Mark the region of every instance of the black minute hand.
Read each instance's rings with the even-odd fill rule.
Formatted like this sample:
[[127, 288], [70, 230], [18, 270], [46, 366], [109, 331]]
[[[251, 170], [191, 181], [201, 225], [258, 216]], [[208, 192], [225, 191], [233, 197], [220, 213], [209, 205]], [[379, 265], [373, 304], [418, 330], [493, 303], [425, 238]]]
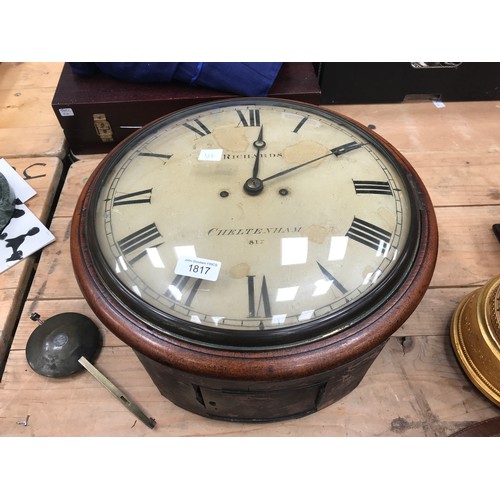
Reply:
[[339, 156], [346, 153], [359, 148], [367, 144], [365, 143], [358, 143], [354, 141], [337, 147], [332, 149], [331, 151], [335, 156]]
[[329, 153], [313, 159], [306, 162], [284, 170], [270, 176], [261, 180], [264, 182], [281, 176], [303, 167], [327, 157], [332, 155], [339, 156], [351, 151], [357, 149], [361, 147], [366, 144], [354, 142], [350, 142], [332, 149], [331, 149]]

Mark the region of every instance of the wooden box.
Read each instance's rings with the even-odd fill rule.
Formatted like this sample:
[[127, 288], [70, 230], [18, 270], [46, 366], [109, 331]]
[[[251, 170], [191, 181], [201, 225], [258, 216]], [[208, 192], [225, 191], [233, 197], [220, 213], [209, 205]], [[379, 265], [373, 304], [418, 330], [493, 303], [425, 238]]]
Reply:
[[[63, 129], [71, 151], [74, 155], [106, 153], [136, 130], [157, 118], [185, 107], [213, 100], [234, 97], [234, 95], [205, 88], [192, 86], [178, 82], [151, 84], [136, 84], [118, 80], [103, 74], [93, 77], [83, 78], [73, 73], [69, 64], [65, 64], [62, 71], [52, 102], [53, 109]], [[269, 96], [296, 100], [320, 105], [321, 93], [318, 80], [312, 63], [284, 63], [270, 91]]]
[[500, 98], [500, 63], [448, 62], [441, 63], [381, 62], [360, 63], [344, 62], [326, 62], [319, 65], [318, 72], [322, 95], [321, 104], [361, 104], [384, 103], [400, 103], [405, 101], [434, 99], [448, 102], [457, 101], [496, 100]]

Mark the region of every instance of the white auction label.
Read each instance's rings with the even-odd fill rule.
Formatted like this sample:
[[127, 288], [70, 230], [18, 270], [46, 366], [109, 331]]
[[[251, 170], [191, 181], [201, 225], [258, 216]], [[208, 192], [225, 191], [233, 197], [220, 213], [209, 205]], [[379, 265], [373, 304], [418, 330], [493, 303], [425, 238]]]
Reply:
[[73, 111], [72, 108], [59, 108], [59, 114], [63, 117], [75, 116]]
[[203, 149], [202, 151], [201, 149], [198, 159], [200, 161], [221, 161], [223, 153], [223, 149]]
[[175, 270], [175, 274], [212, 281], [216, 281], [218, 277], [221, 266], [221, 262], [196, 257], [188, 256], [183, 256], [178, 259]]

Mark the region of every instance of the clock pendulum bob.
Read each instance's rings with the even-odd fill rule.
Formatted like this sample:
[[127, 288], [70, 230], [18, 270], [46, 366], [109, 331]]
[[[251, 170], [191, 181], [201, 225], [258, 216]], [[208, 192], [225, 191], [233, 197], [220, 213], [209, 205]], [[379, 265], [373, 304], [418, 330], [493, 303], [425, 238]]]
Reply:
[[34, 330], [28, 340], [26, 347], [26, 358], [32, 370], [40, 375], [51, 378], [65, 378], [85, 369], [121, 403], [140, 420], [151, 429], [155, 427], [156, 422], [152, 417], [147, 417], [137, 405], [128, 399], [124, 393], [99, 371], [92, 363], [97, 356], [102, 346], [102, 337], [96, 324], [88, 317], [79, 313], [67, 312], [50, 317], [46, 321], [42, 321], [38, 313], [31, 313], [31, 319], [39, 323], [38, 327]]
[[433, 206], [423, 183], [403, 156], [375, 132], [348, 118], [308, 104], [272, 98], [236, 98], [187, 108], [162, 118], [134, 133], [106, 156], [85, 185], [75, 209], [71, 231], [71, 255], [77, 281], [89, 305], [106, 327], [132, 348], [161, 393], [178, 406], [207, 417], [236, 421], [269, 421], [300, 417], [327, 407], [350, 393], [359, 384], [387, 341], [417, 307], [431, 280], [437, 255], [438, 233]]
[[38, 374], [53, 378], [63, 378], [83, 370], [83, 366], [78, 361], [83, 356], [90, 362], [94, 361], [100, 351], [102, 344], [101, 334], [93, 321], [88, 317], [78, 313], [67, 312], [59, 314], [42, 321], [38, 313], [33, 313], [30, 318], [40, 324], [33, 332], [29, 338], [26, 347], [26, 356], [29, 366]]

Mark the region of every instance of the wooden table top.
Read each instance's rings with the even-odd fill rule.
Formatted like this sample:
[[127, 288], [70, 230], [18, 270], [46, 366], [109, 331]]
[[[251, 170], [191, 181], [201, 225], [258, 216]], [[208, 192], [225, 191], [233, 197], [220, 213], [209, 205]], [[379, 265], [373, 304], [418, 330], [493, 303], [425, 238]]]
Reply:
[[[375, 105], [328, 106], [329, 108], [351, 117], [366, 125], [374, 125], [376, 131], [394, 145], [412, 164], [428, 188], [436, 210], [440, 234], [439, 254], [431, 286], [413, 315], [390, 339], [358, 387], [340, 401], [312, 415], [284, 422], [247, 424], [216, 421], [193, 414], [175, 406], [161, 395], [130, 348], [102, 326], [83, 299], [73, 274], [69, 250], [69, 232], [74, 204], [84, 184], [99, 162], [99, 157], [83, 158], [71, 165], [50, 228], [57, 240], [44, 249], [22, 311], [0, 386], [0, 435], [9, 436], [448, 436], [470, 424], [500, 415], [500, 409], [479, 393], [461, 370], [452, 350], [449, 334], [449, 320], [460, 299], [500, 273], [500, 245], [490, 227], [500, 219], [500, 101], [447, 103], [441, 108], [430, 102]], [[149, 416], [155, 418], [157, 425], [151, 431], [85, 372], [63, 379], [48, 379], [33, 372], [25, 359], [26, 342], [37, 325], [30, 320], [30, 314], [37, 311], [43, 319], [58, 313], [71, 311], [87, 314], [101, 327], [105, 345], [94, 364]]]
[[0, 157], [6, 158], [31, 157], [56, 157], [63, 159], [68, 151], [63, 131], [51, 106], [52, 99], [64, 64], [59, 62], [39, 63], [29, 63], [1, 62], [0, 67]]
[[[0, 158], [4, 158], [36, 191], [36, 195], [25, 204], [42, 223], [46, 223], [50, 215], [63, 171], [63, 160], [67, 152], [67, 146], [63, 132], [51, 107], [51, 102], [62, 67], [62, 63], [24, 63], [0, 62]], [[38, 253], [26, 258], [9, 269], [0, 274], [0, 380], [11, 341], [14, 335], [16, 325], [38, 257]]]

